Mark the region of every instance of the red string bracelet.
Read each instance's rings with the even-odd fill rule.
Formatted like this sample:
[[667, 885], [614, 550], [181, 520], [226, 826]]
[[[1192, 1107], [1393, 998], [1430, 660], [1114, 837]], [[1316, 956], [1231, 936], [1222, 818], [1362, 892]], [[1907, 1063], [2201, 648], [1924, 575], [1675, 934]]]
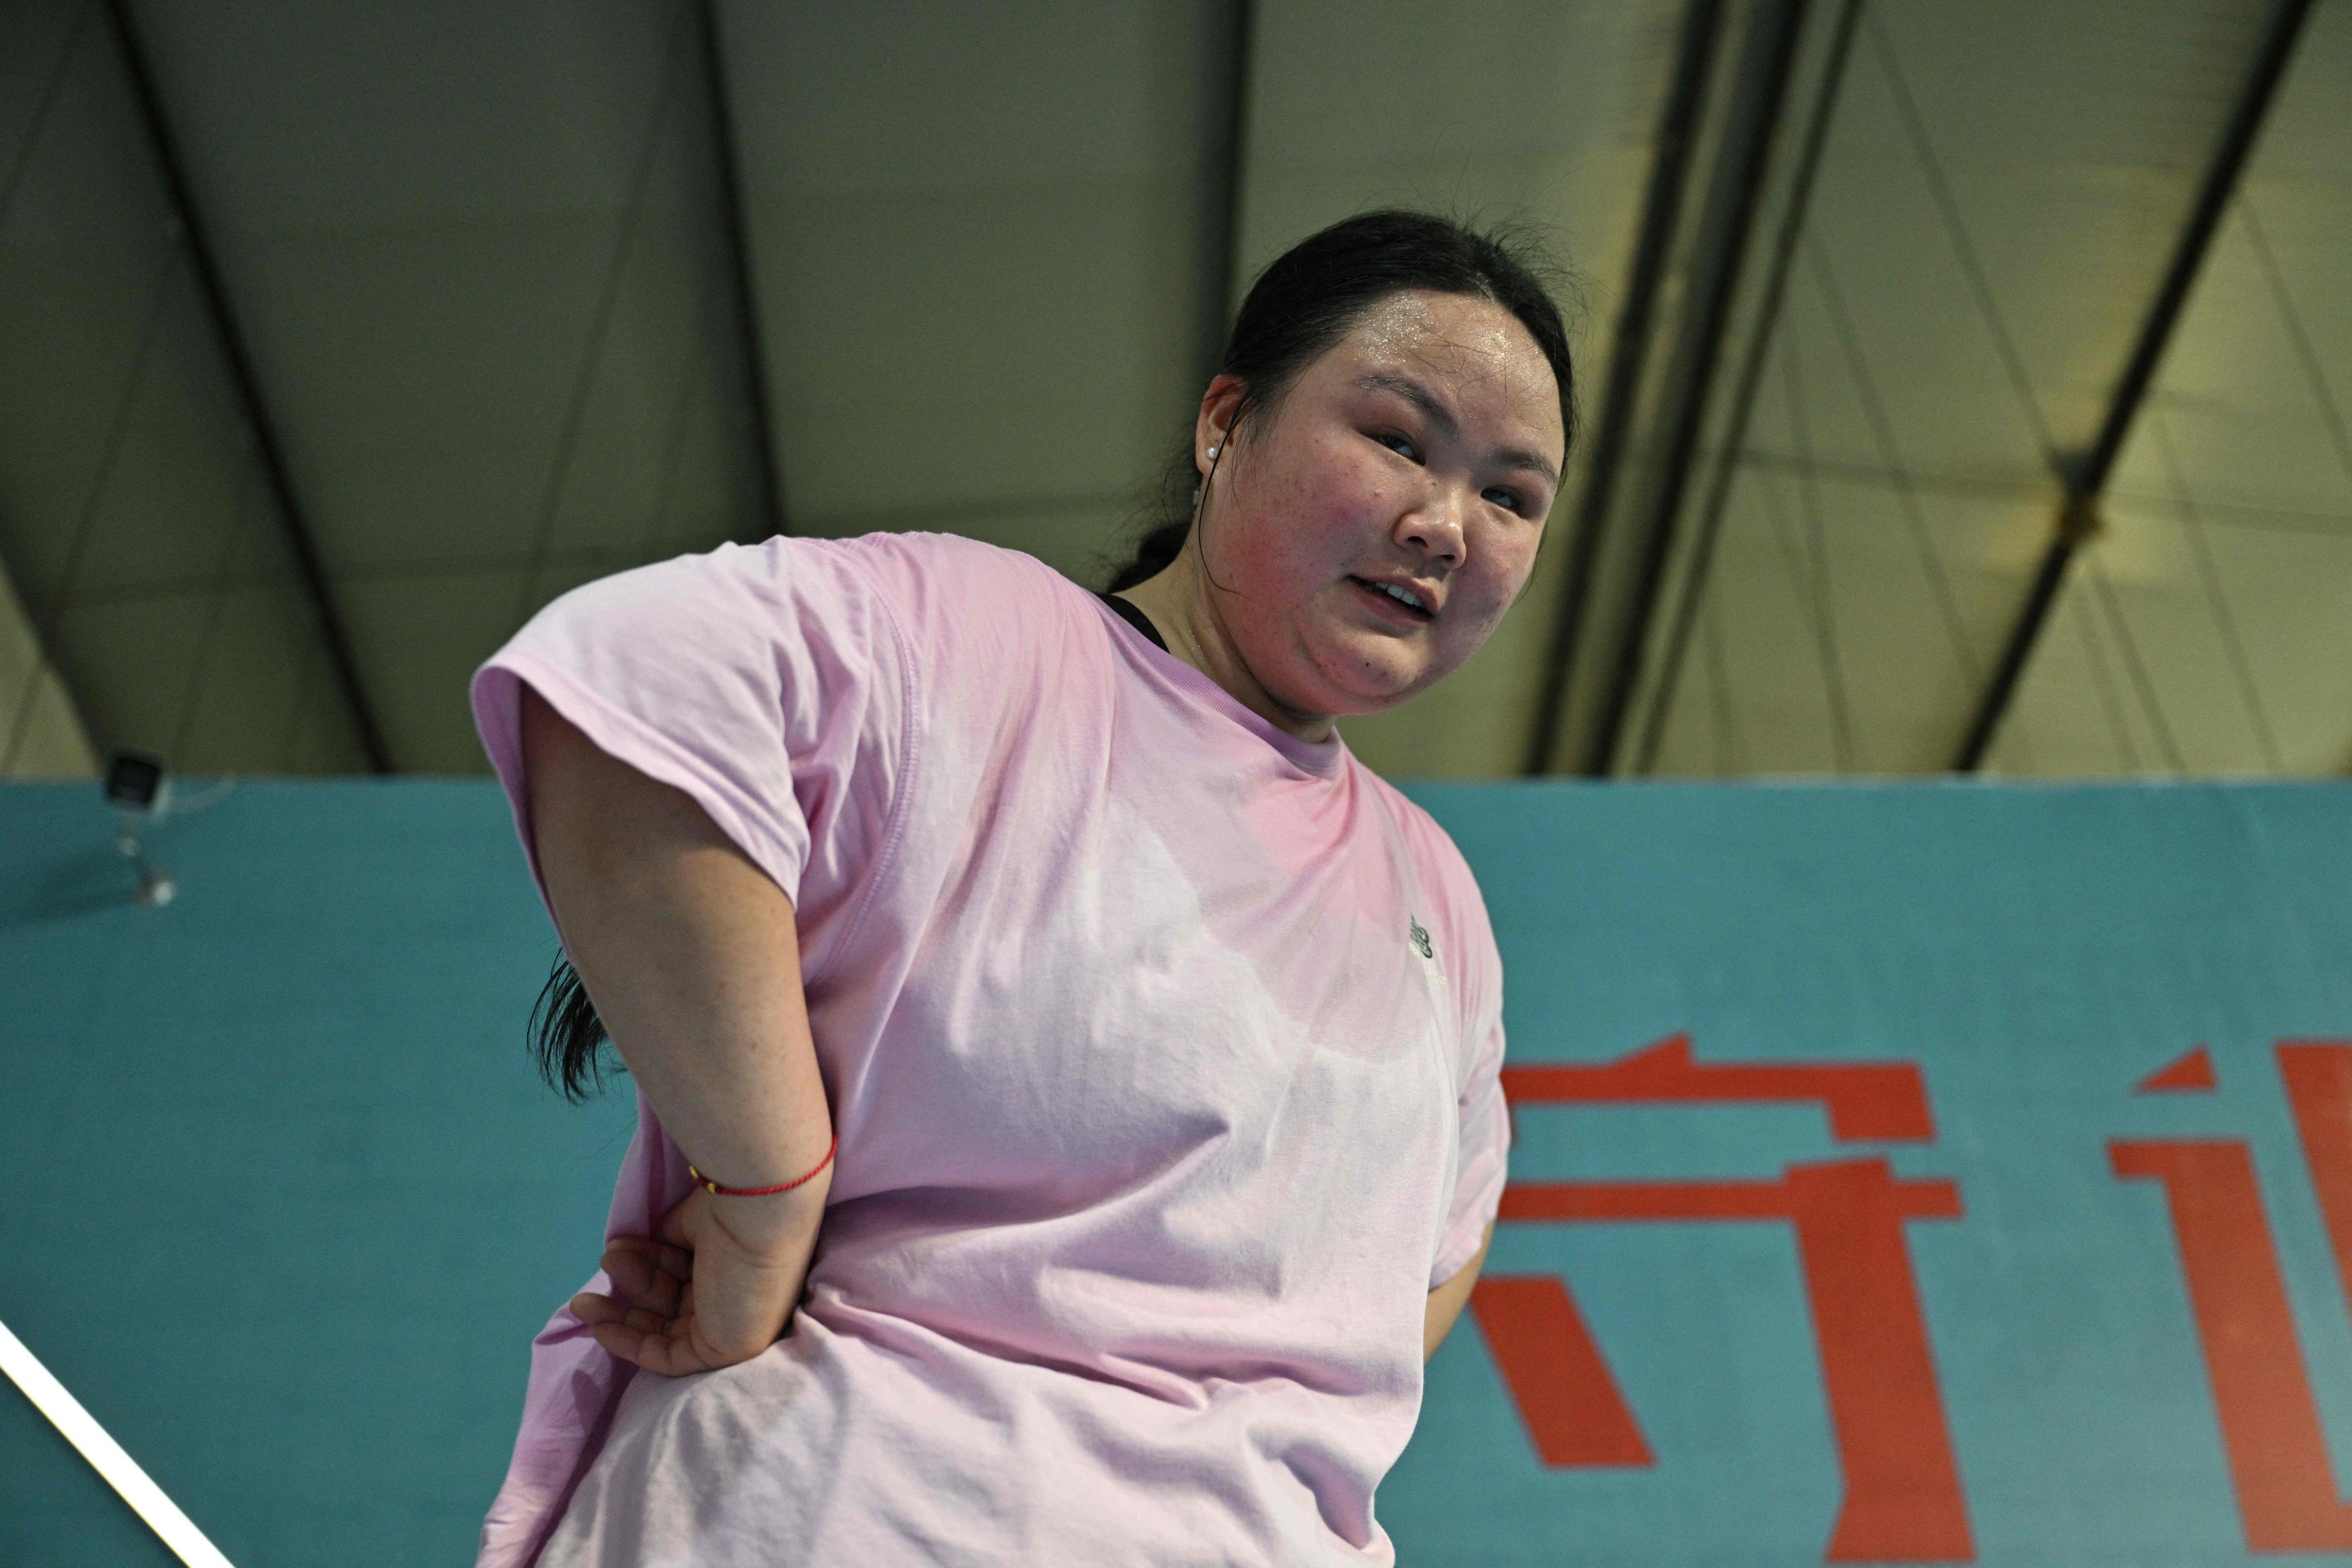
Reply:
[[803, 1176], [777, 1185], [756, 1188], [734, 1188], [723, 1186], [705, 1176], [689, 1163], [689, 1173], [696, 1184], [716, 1195], [768, 1195], [791, 1190], [807, 1183], [820, 1173], [832, 1163], [838, 1147], [837, 1132], [829, 1146], [826, 1155], [814, 1167]]

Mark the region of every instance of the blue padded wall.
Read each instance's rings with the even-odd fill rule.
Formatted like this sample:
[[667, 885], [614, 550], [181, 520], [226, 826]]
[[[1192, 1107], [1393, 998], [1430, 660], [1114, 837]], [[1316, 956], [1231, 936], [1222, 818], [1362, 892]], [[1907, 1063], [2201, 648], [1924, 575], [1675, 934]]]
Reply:
[[[2352, 1331], [2326, 1209], [2332, 1178], [2299, 1126], [2284, 1070], [2352, 1037], [2352, 787], [1592, 786], [1553, 784], [1420, 788], [1479, 872], [1506, 957], [1518, 1144], [1487, 1292], [1433, 1363], [1422, 1428], [1378, 1505], [1406, 1563], [1786, 1564], [1960, 1556], [2005, 1566], [2090, 1561], [2195, 1565], [2344, 1561], [2325, 1532], [2352, 1521]], [[251, 784], [155, 842], [183, 891], [167, 910], [134, 909], [107, 815], [86, 784], [0, 787], [0, 1314], [238, 1564], [465, 1561], [511, 1440], [530, 1334], [593, 1267], [630, 1097], [570, 1109], [530, 1076], [520, 1032], [554, 944], [494, 786], [470, 782]], [[166, 1562], [162, 1550], [14, 1391], [0, 1389], [0, 1562]], [[2200, 1307], [2166, 1181], [2117, 1176], [2116, 1146], [2203, 1150], [2200, 1181], [2249, 1171], [2267, 1237], [2231, 1239], [2233, 1274]], [[2328, 1495], [2293, 1489], [2311, 1454], [2290, 1405], [2219, 1392], [2201, 1313], [2253, 1309], [2265, 1266], [2284, 1294], [2292, 1340], [2257, 1346], [2272, 1369], [2295, 1361]], [[1696, 1213], [1797, 1187], [1805, 1171], [1950, 1198], [1954, 1213], [1846, 1224], [1833, 1203], [1808, 1253], [1794, 1220]], [[1931, 1124], [1896, 1137], [1837, 1127], [1804, 1072], [1871, 1066], [1916, 1089]], [[1860, 1319], [1838, 1271], [1869, 1236], [1900, 1237]], [[1580, 1444], [1636, 1430], [1646, 1463], [1600, 1462]], [[1646, 1068], [1544, 1079], [1547, 1064], [1599, 1069], [1681, 1036]], [[1906, 1300], [1927, 1381], [1900, 1365]], [[1572, 1301], [1586, 1359], [1544, 1312]], [[1624, 1205], [1681, 1205], [1696, 1217], [1625, 1217]], [[1951, 1488], [1906, 1493], [1944, 1455]], [[1596, 1367], [1620, 1403], [1591, 1407]]]

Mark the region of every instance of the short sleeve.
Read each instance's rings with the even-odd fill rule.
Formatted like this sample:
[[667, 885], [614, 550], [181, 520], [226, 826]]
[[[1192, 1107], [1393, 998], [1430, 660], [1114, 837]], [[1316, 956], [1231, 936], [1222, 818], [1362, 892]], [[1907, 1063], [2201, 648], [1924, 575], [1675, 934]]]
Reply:
[[1467, 863], [1442, 827], [1416, 809], [1412, 818], [1426, 875], [1442, 890], [1437, 921], [1454, 957], [1449, 970], [1460, 1009], [1462, 1054], [1457, 1069], [1458, 1151], [1455, 1181], [1428, 1284], [1432, 1289], [1452, 1279], [1476, 1256], [1487, 1226], [1496, 1217], [1507, 1179], [1512, 1128], [1500, 1079], [1507, 1049], [1503, 1016], [1504, 971], [1482, 895]]
[[1498, 1008], [1489, 1019], [1473, 1054], [1467, 1079], [1456, 1102], [1460, 1124], [1459, 1164], [1452, 1203], [1429, 1282], [1433, 1290], [1455, 1276], [1477, 1253], [1486, 1226], [1496, 1216], [1506, 1181], [1511, 1130], [1499, 1075], [1505, 1052], [1503, 1029]]
[[549, 604], [475, 673], [472, 709], [484, 746], [509, 797], [527, 854], [532, 846], [520, 728], [520, 693], [526, 683], [608, 754], [690, 795], [729, 837], [795, 902], [802, 915], [847, 880], [841, 870], [880, 854], [910, 753], [908, 673], [901, 635], [847, 542], [779, 538], [757, 546], [729, 546], [614, 574], [574, 589]]

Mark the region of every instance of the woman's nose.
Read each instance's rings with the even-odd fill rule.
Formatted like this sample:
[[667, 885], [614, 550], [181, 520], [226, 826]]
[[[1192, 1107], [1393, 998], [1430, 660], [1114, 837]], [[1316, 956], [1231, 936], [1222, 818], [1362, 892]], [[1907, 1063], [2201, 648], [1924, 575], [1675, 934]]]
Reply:
[[1420, 504], [1401, 518], [1395, 536], [1400, 543], [1414, 545], [1450, 566], [1460, 564], [1465, 553], [1465, 534], [1462, 519], [1463, 499], [1450, 487], [1439, 487]]

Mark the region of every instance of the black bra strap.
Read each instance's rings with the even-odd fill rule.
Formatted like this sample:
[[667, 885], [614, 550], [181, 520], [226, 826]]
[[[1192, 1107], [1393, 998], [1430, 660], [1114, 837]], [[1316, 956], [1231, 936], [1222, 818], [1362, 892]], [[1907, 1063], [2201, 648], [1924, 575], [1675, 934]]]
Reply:
[[1124, 597], [1109, 595], [1097, 595], [1107, 605], [1163, 652], [1169, 651], [1166, 642], [1157, 627], [1140, 608]]

